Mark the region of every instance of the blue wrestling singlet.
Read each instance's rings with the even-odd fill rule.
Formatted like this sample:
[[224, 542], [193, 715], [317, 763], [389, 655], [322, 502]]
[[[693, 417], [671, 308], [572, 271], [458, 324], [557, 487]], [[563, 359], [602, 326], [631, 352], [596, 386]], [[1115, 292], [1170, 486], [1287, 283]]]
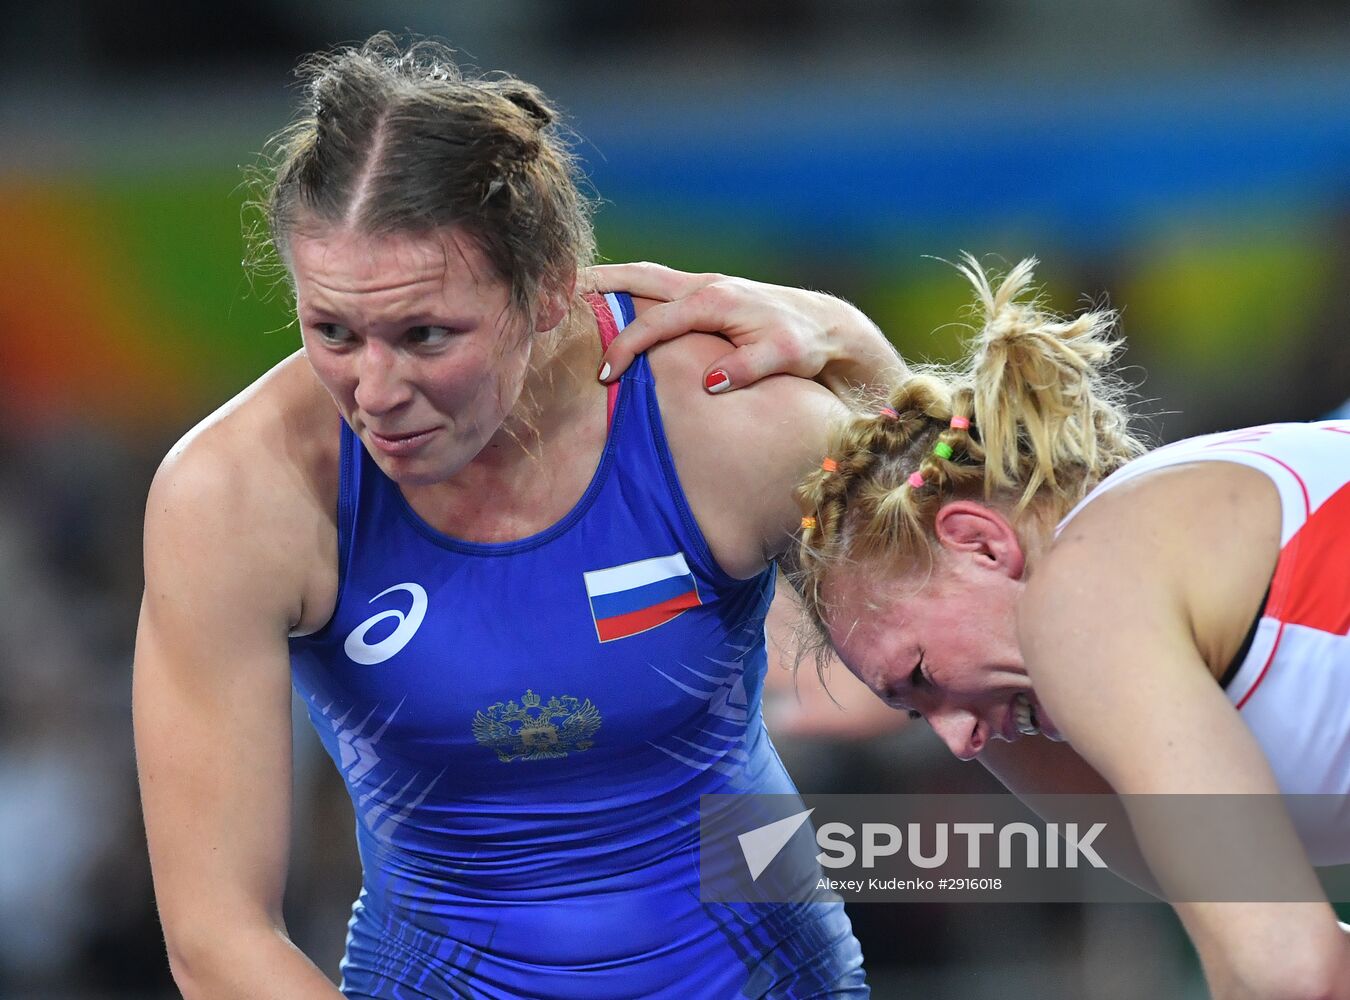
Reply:
[[[734, 580], [717, 567], [686, 503], [664, 438], [651, 371], [643, 356], [622, 377], [603, 456], [585, 493], [572, 511], [549, 529], [522, 540], [489, 544], [454, 540], [423, 523], [343, 424], [339, 511], [340, 588], [334, 617], [321, 632], [291, 642], [294, 683], [353, 800], [364, 879], [349, 927], [342, 991], [351, 998], [572, 998], [584, 1000], [866, 997], [860, 951], [841, 903], [733, 904], [700, 902], [698, 887], [698, 804], [700, 794], [794, 791], [762, 724], [760, 699], [766, 661], [763, 621], [775, 586], [772, 568], [752, 580]], [[611, 330], [633, 317], [627, 296], [596, 298], [597, 316]]]

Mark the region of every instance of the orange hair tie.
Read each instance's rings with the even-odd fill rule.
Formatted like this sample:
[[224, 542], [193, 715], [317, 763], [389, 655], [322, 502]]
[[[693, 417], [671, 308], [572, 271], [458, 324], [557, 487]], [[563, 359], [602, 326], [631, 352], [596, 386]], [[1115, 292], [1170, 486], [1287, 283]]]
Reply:
[[821, 468], [827, 472], [833, 473], [838, 471], [838, 465], [835, 459], [826, 456], [821, 463]]
[[801, 520], [801, 528], [804, 530], [809, 530], [817, 527], [817, 519], [812, 516], [804, 516]]

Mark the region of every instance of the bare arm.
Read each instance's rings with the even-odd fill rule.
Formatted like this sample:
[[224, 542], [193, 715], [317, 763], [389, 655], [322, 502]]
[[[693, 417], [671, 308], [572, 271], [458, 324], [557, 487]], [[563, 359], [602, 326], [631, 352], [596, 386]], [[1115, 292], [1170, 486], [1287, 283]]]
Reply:
[[[1124, 488], [1096, 502], [1073, 521], [1027, 589], [1020, 611], [1023, 650], [1039, 697], [1079, 753], [1122, 795], [1144, 857], [1177, 909], [1198, 950], [1214, 996], [1223, 1000], [1296, 1000], [1350, 997], [1350, 946], [1326, 903], [1287, 816], [1277, 805], [1275, 780], [1259, 746], [1219, 687], [1196, 645], [1206, 629], [1202, 596], [1236, 569], [1225, 561], [1234, 537], [1251, 539], [1238, 511], [1217, 511], [1182, 478], [1126, 493]], [[1207, 902], [1225, 872], [1239, 883], [1245, 872], [1280, 871], [1281, 890], [1307, 902]], [[1232, 822], [1232, 804], [1238, 803], [1245, 822]]]
[[620, 334], [605, 354], [602, 382], [616, 379], [638, 354], [663, 341], [694, 331], [719, 334], [735, 344], [735, 350], [723, 352], [700, 373], [701, 384], [712, 393], [748, 386], [771, 374], [790, 374], [816, 380], [839, 396], [858, 386], [883, 384], [904, 374], [904, 362], [873, 322], [849, 302], [823, 293], [714, 274], [691, 274], [649, 263], [599, 265], [590, 269], [590, 283], [600, 291], [624, 291], [658, 301]]
[[209, 431], [166, 460], [150, 492], [145, 533], [146, 588], [138, 631], [133, 688], [133, 708], [139, 776], [156, 894], [175, 981], [186, 998], [293, 998], [340, 1000], [335, 987], [288, 939], [281, 915], [290, 833], [291, 786], [290, 690], [286, 635], [301, 612], [299, 533], [290, 532], [256, 470], [232, 463]]
[[990, 742], [977, 758], [1012, 792], [1022, 797], [1057, 794], [1114, 794], [1110, 784], [1067, 743], [1057, 743], [1042, 737], [1030, 737], [1014, 743]]

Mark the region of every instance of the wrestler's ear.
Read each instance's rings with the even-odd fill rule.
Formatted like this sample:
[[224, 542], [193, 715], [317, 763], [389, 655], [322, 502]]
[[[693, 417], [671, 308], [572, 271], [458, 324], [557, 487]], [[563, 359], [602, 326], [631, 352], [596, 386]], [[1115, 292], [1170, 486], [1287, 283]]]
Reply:
[[577, 285], [577, 274], [573, 271], [563, 280], [549, 283], [548, 287], [541, 288], [539, 305], [535, 316], [535, 332], [543, 333], [557, 328], [565, 319]]
[[975, 568], [997, 572], [1019, 580], [1025, 571], [1025, 555], [1015, 528], [999, 511], [974, 501], [956, 500], [942, 506], [935, 517], [934, 529], [938, 542], [949, 556], [966, 557]]

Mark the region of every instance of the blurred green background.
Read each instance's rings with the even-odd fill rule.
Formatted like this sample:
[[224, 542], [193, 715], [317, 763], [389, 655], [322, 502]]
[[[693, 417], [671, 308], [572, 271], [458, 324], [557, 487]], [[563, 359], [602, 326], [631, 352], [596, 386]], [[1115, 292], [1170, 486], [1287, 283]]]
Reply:
[[[289, 70], [301, 53], [386, 28], [440, 34], [479, 67], [507, 69], [540, 85], [567, 110], [597, 195], [599, 245], [606, 260], [648, 259], [831, 290], [860, 304], [911, 358], [951, 356], [967, 298], [961, 279], [943, 262], [966, 249], [995, 264], [1037, 255], [1046, 289], [1061, 310], [1106, 301], [1120, 309], [1148, 426], [1160, 441], [1222, 427], [1322, 415], [1350, 396], [1350, 8], [1332, 0], [1144, 0], [1127, 6], [1054, 0], [800, 0], [619, 4], [609, 0], [356, 3], [110, 4], [87, 1], [5, 12], [0, 60], [0, 604], [0, 997], [171, 997], [139, 826], [129, 725], [129, 667], [140, 586], [139, 513], [154, 466], [174, 439], [298, 345], [284, 288], [248, 278], [242, 267], [243, 169], [290, 114]], [[1201, 995], [1188, 944], [1163, 907], [871, 907], [854, 911], [878, 997], [1185, 997]], [[304, 729], [297, 743], [297, 829], [288, 917], [294, 938], [334, 975], [356, 882], [349, 806]], [[784, 740], [783, 752], [803, 788], [820, 791], [988, 790], [983, 772], [954, 764], [921, 726], [863, 740]]]

